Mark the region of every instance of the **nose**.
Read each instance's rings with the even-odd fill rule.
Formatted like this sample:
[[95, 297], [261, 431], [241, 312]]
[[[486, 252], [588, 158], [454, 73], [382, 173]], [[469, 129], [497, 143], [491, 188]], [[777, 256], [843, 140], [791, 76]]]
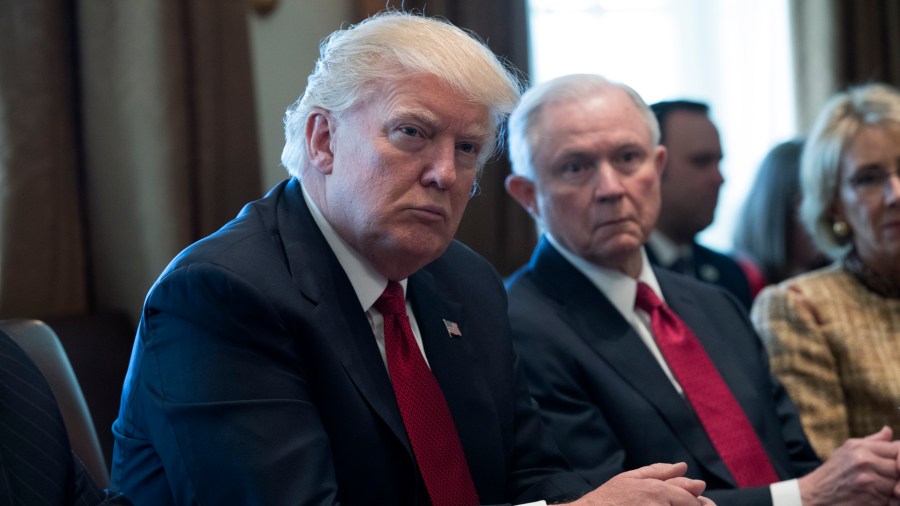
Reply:
[[719, 187], [723, 185], [725, 181], [720, 166], [717, 164], [714, 171], [715, 174], [714, 179], [714, 183], [716, 187]]
[[614, 201], [620, 199], [625, 193], [625, 189], [622, 183], [620, 174], [612, 165], [605, 161], [601, 161], [595, 179], [594, 196], [599, 201]]
[[896, 170], [890, 173], [889, 172], [885, 188], [885, 202], [889, 205], [898, 205], [900, 202], [900, 170]]
[[456, 154], [456, 147], [452, 144], [448, 146], [435, 146], [429, 155], [429, 159], [422, 177], [422, 183], [426, 186], [434, 186], [445, 190], [450, 188], [455, 182], [457, 177]]

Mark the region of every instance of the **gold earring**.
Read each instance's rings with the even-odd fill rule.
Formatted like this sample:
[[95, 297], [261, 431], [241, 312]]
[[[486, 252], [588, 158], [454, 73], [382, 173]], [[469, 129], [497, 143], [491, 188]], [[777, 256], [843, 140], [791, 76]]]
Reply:
[[835, 221], [832, 226], [832, 230], [836, 237], [840, 239], [844, 239], [848, 237], [850, 232], [849, 226], [846, 222], [842, 221]]

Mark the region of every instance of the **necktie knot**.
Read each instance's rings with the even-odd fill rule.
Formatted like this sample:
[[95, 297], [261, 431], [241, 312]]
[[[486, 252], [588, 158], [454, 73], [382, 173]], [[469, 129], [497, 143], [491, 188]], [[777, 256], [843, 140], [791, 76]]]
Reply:
[[650, 287], [646, 283], [638, 282], [635, 305], [649, 314], [658, 308], [663, 305], [663, 303]]
[[399, 314], [404, 314], [406, 310], [405, 305], [405, 299], [402, 286], [397, 281], [389, 281], [387, 286], [382, 294], [373, 305], [384, 316]]

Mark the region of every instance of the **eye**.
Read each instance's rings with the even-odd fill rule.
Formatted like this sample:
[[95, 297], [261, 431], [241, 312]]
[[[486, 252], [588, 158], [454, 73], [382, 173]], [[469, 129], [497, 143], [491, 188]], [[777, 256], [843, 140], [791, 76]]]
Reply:
[[875, 169], [861, 170], [849, 178], [849, 182], [852, 187], [857, 188], [864, 188], [882, 185], [886, 180], [888, 176], [886, 171]]
[[621, 157], [621, 161], [627, 164], [635, 163], [640, 161], [641, 157], [639, 153], [635, 151], [626, 151]]
[[460, 143], [457, 148], [464, 153], [469, 154], [477, 154], [479, 150], [477, 144], [465, 142], [467, 143]]
[[566, 174], [578, 174], [586, 171], [587, 169], [586, 165], [583, 162], [577, 161], [565, 163], [562, 167], [562, 172]]
[[399, 128], [399, 129], [403, 134], [414, 137], [419, 136], [421, 132], [417, 128], [413, 126], [406, 125]]
[[716, 169], [721, 159], [719, 156], [711, 154], [702, 154], [689, 158], [689, 160], [696, 170], [711, 170]]
[[630, 173], [640, 167], [646, 157], [643, 151], [636, 149], [626, 149], [617, 154], [617, 155], [613, 162], [617, 169], [626, 173]]
[[595, 167], [593, 163], [588, 160], [575, 159], [565, 162], [558, 166], [557, 173], [559, 178], [571, 184], [581, 184], [590, 179]]

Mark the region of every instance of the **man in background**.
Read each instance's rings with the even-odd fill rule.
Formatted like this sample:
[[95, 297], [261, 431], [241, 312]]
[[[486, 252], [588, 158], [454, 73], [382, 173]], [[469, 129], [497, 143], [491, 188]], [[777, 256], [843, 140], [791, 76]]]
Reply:
[[498, 127], [520, 97], [517, 80], [483, 44], [447, 22], [391, 11], [334, 33], [322, 43], [320, 58], [302, 97], [286, 112], [283, 163], [292, 177], [245, 207], [233, 222], [183, 251], [163, 273], [146, 298], [114, 433], [113, 481], [140, 506], [204, 504], [454, 506], [572, 499], [577, 504], [701, 505], [702, 482], [681, 477], [685, 464], [659, 465], [621, 474], [595, 490], [570, 470], [540, 420], [512, 351], [503, 286], [490, 264], [453, 238], [484, 162], [494, 151]]
[[532, 391], [562, 451], [574, 468], [592, 483], [601, 483], [627, 468], [659, 461], [685, 461], [689, 476], [707, 481], [709, 498], [726, 505], [881, 505], [898, 503], [898, 445], [887, 428], [864, 439], [851, 439], [821, 466], [803, 431], [795, 408], [783, 387], [769, 373], [766, 352], [737, 300], [720, 287], [649, 265], [643, 248], [660, 212], [660, 179], [666, 164], [666, 149], [658, 144], [659, 130], [653, 114], [634, 90], [598, 76], [571, 75], [540, 84], [525, 93], [509, 121], [509, 148], [514, 174], [507, 179], [507, 190], [546, 230], [529, 263], [513, 276], [508, 284], [510, 320], [513, 338]]
[[666, 147], [668, 155], [661, 185], [662, 205], [656, 228], [649, 241], [648, 254], [651, 262], [687, 275], [722, 286], [735, 295], [749, 311], [752, 301], [751, 286], [741, 266], [731, 257], [698, 244], [695, 236], [709, 226], [714, 218], [720, 188], [724, 181], [720, 169], [723, 154], [718, 130], [709, 117], [709, 107], [703, 103], [685, 100], [657, 102], [650, 106], [657, 119], [660, 129], [660, 143]]

